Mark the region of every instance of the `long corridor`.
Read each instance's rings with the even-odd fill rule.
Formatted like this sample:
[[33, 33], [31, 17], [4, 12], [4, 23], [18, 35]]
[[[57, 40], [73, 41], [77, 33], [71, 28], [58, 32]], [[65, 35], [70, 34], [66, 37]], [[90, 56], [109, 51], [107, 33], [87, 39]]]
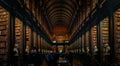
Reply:
[[0, 0], [0, 66], [120, 66], [120, 0]]
[[[73, 59], [73, 66], [83, 66], [83, 65], [79, 60]], [[61, 61], [64, 63], [58, 63], [58, 66], [71, 66], [70, 63], [66, 63], [65, 61]], [[48, 66], [46, 61], [44, 60], [42, 64], [40, 65], [43, 66]]]

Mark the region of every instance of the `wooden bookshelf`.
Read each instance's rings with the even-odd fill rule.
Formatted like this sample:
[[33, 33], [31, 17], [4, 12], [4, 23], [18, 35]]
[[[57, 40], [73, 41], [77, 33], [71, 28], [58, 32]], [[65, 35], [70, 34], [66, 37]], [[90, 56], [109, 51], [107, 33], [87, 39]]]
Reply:
[[102, 40], [101, 41], [103, 49], [103, 54], [107, 54], [105, 52], [106, 48], [105, 50], [105, 45], [108, 44], [109, 36], [109, 34], [108, 27], [109, 29], [108, 25], [108, 21], [109, 23], [108, 18], [104, 18], [106, 19], [102, 20], [100, 26], [101, 24], [101, 38]]
[[92, 41], [93, 53], [95, 55], [98, 49], [97, 46], [97, 26], [93, 26], [91, 30], [92, 32], [91, 31], [92, 37]]
[[38, 35], [38, 48], [40, 52], [41, 43], [40, 39], [41, 39], [40, 35]]
[[15, 44], [18, 44], [19, 48], [19, 50], [22, 50], [22, 46], [23, 48], [22, 43], [22, 22], [17, 18], [15, 18]]
[[109, 50], [110, 52], [109, 39], [109, 19], [107, 17], [103, 19], [100, 23], [100, 39], [102, 54], [101, 52], [102, 56], [102, 60], [103, 62], [107, 62], [108, 60], [108, 58], [110, 54]]
[[8, 59], [8, 40], [7, 42], [8, 38], [8, 26], [9, 18], [9, 14], [4, 8], [0, 6], [0, 61], [2, 61], [3, 65], [6, 66], [7, 63], [6, 63]]
[[31, 45], [31, 30], [29, 26], [26, 26], [26, 47], [27, 45], [30, 49]]
[[113, 22], [115, 22], [114, 27], [115, 25], [114, 31], [115, 29], [115, 48], [117, 60], [117, 62], [120, 66], [120, 9], [119, 9], [114, 13], [114, 17], [115, 21]]

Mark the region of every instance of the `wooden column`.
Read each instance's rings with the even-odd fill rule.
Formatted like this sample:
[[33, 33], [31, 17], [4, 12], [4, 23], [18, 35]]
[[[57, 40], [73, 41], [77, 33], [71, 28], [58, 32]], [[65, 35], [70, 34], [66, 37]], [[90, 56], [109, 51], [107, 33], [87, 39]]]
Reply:
[[110, 8], [109, 12], [110, 10], [109, 23], [109, 40], [110, 50], [111, 48], [110, 53], [110, 63], [113, 63], [114, 65], [115, 61], [115, 42], [114, 38], [115, 40], [114, 35], [115, 35], [114, 32], [114, 18], [112, 10]]
[[43, 42], [43, 38], [41, 36], [40, 41], [40, 51], [43, 55], [42, 48], [43, 50], [42, 46]]
[[31, 47], [35, 46], [33, 45], [34, 41], [33, 43], [34, 40], [33, 35], [33, 30], [31, 28]]
[[78, 34], [78, 54], [80, 54], [80, 36]]
[[83, 50], [82, 47], [83, 49], [82, 45], [83, 41], [82, 40], [82, 32], [81, 34], [81, 52], [83, 52]]
[[21, 54], [21, 58], [20, 56], [21, 60], [20, 58], [21, 64], [19, 65], [23, 65], [23, 60], [24, 62], [23, 58], [25, 53], [26, 43], [26, 28], [25, 24], [22, 23], [22, 40], [21, 45], [22, 43]]
[[84, 37], [84, 47], [85, 53], [87, 53], [86, 44], [86, 32], [85, 30]]
[[92, 33], [90, 32], [92, 32], [90, 28], [89, 30], [89, 45], [90, 51], [90, 55], [93, 56], [92, 44]]
[[98, 60], [101, 64], [102, 62], [102, 50], [101, 41], [101, 37], [99, 36], [101, 36], [100, 32], [101, 34], [100, 28], [100, 24], [98, 24], [97, 27], [97, 43], [98, 51], [97, 55], [99, 59]]
[[80, 49], [82, 53], [82, 34], [80, 34]]
[[9, 41], [8, 42], [8, 47], [9, 45], [8, 49], [9, 47], [8, 54], [8, 59], [9, 63], [8, 61], [8, 66], [10, 66], [10, 65], [12, 58], [13, 53], [12, 52], [14, 47], [15, 41], [15, 17], [14, 16], [10, 14], [10, 19], [9, 24], [8, 28], [9, 26], [8, 33], [9, 34], [8, 37]]
[[39, 35], [38, 34], [38, 30], [36, 33], [36, 47], [38, 51], [38, 39]]

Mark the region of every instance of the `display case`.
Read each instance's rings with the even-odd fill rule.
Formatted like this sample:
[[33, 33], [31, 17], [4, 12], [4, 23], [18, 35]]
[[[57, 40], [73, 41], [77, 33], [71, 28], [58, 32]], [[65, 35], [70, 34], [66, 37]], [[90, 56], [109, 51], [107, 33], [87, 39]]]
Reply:
[[115, 51], [117, 59], [117, 62], [120, 66], [120, 9], [118, 9], [114, 14], [114, 24], [115, 22], [114, 26], [116, 27], [114, 27], [115, 37]]
[[8, 59], [8, 30], [9, 18], [9, 14], [4, 8], [0, 6], [0, 64], [1, 62], [5, 65], [3, 66], [6, 66], [7, 63], [6, 63]]

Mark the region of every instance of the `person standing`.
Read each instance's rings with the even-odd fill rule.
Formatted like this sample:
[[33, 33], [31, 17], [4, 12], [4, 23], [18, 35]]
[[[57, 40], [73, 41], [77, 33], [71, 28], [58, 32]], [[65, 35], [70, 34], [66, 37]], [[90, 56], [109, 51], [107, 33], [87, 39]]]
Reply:
[[56, 47], [54, 47], [53, 54], [53, 66], [58, 66], [57, 62], [59, 58], [59, 54]]
[[51, 52], [45, 55], [45, 59], [47, 63], [48, 66], [52, 66], [53, 60], [53, 52], [51, 50]]

